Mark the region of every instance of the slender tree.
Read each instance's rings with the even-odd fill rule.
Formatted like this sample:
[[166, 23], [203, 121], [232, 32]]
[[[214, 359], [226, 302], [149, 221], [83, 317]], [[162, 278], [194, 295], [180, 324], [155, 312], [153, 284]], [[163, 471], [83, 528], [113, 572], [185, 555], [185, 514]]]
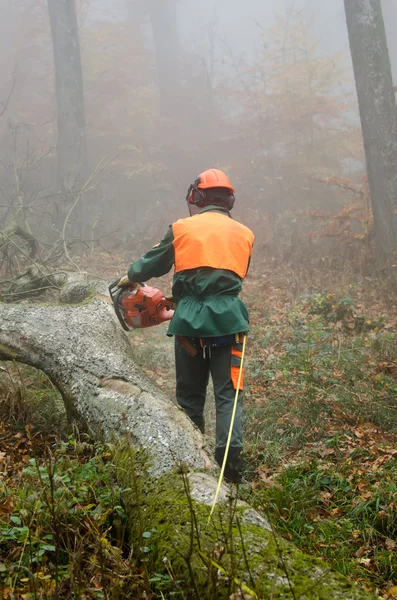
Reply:
[[58, 134], [57, 143], [58, 179], [60, 191], [64, 193], [74, 190], [79, 183], [84, 169], [86, 145], [84, 97], [78, 30], [75, 4], [75, 0], [48, 0], [48, 7], [52, 37], [54, 60], [57, 115], [57, 128]]
[[378, 266], [383, 269], [390, 267], [395, 259], [397, 250], [397, 124], [397, 111], [392, 79], [391, 69], [380, 0], [344, 0], [351, 52], [355, 76], [367, 165], [368, 177], [374, 215], [376, 252]]

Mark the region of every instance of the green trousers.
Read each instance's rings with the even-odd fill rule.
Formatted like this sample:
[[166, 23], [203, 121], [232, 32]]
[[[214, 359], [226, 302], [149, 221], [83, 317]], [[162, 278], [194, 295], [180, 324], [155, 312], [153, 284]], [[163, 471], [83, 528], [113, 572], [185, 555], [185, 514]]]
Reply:
[[[204, 412], [207, 386], [211, 375], [214, 388], [216, 411], [216, 442], [215, 459], [221, 467], [224, 458], [237, 386], [237, 378], [241, 362], [241, 344], [237, 343], [217, 346], [201, 347], [199, 338], [188, 338], [188, 342], [194, 347], [197, 353], [193, 356], [185, 349], [180, 339], [176, 338], [175, 345], [176, 373], [176, 395], [178, 403], [203, 433], [205, 429]], [[225, 479], [238, 483], [241, 479], [243, 436], [243, 390], [238, 393], [238, 401], [231, 441], [225, 471]]]

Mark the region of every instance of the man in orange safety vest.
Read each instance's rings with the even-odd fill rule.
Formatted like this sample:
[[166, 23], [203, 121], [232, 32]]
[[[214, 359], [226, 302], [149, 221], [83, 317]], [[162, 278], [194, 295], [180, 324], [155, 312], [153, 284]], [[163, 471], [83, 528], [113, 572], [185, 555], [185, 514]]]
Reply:
[[[243, 337], [249, 330], [248, 310], [238, 296], [249, 267], [254, 238], [250, 229], [232, 219], [230, 213], [235, 203], [234, 190], [227, 175], [218, 169], [209, 169], [201, 174], [189, 188], [186, 198], [191, 216], [173, 223], [161, 242], [129, 267], [127, 276], [122, 279], [120, 285], [129, 285], [133, 282], [144, 282], [154, 277], [162, 276], [174, 267], [173, 294], [176, 304], [175, 314], [169, 326], [168, 335], [175, 337], [176, 381], [176, 397], [179, 404], [195, 424], [204, 432], [204, 409], [209, 374], [213, 381], [216, 409], [216, 442], [215, 457], [220, 466], [223, 461], [231, 420], [241, 362]], [[225, 478], [236, 483], [241, 481], [243, 435], [243, 377], [241, 377], [236, 414], [225, 470]]]

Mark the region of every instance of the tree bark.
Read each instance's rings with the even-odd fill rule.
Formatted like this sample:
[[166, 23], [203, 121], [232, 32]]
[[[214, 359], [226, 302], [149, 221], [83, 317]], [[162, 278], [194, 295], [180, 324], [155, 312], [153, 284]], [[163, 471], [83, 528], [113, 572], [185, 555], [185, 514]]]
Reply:
[[[273, 536], [266, 520], [246, 504], [239, 502], [231, 518], [232, 528], [227, 525], [229, 489], [222, 487], [219, 506], [208, 527], [209, 508], [216, 488], [216, 469], [204, 449], [203, 437], [180, 409], [148, 381], [132, 360], [129, 341], [121, 329], [106, 298], [102, 295], [80, 305], [24, 305], [0, 303], [0, 360], [15, 360], [31, 365], [45, 372], [62, 394], [69, 414], [82, 420], [91, 431], [108, 439], [123, 434], [138, 451], [128, 458], [123, 472], [127, 487], [134, 488], [128, 474], [137, 468], [136, 457], [144, 454], [145, 459], [139, 459], [140, 507], [135, 520], [143, 519], [134, 541], [138, 548], [142, 543], [142, 531], [153, 531], [152, 543], [156, 545], [155, 569], [163, 569], [163, 560], [170, 561], [177, 577], [188, 581], [195, 572], [196, 581], [191, 581], [192, 598], [197, 597], [196, 590], [208, 590], [208, 582], [217, 587], [217, 598], [230, 597], [219, 590], [238, 588], [246, 581], [260, 599], [272, 597], [318, 599], [368, 599], [367, 594], [338, 574], [332, 573], [322, 561], [304, 555], [291, 544]], [[189, 475], [178, 475], [176, 468], [189, 471]], [[225, 574], [221, 576], [218, 565], [221, 561]], [[234, 541], [230, 542], [230, 531], [234, 532]], [[131, 504], [136, 508], [137, 499]]]
[[74, 190], [81, 181], [81, 176], [84, 171], [86, 152], [85, 112], [84, 103], [83, 79], [81, 65], [80, 48], [75, 4], [75, 0], [48, 0], [48, 7], [52, 37], [54, 61], [57, 116], [57, 129], [58, 133], [57, 142], [58, 182], [60, 191], [64, 194]]
[[397, 217], [396, 213], [397, 191], [397, 109], [393, 88], [392, 77], [380, 0], [344, 0], [351, 52], [353, 62], [364, 142], [370, 191], [374, 216], [376, 252], [378, 266], [382, 269], [391, 269], [397, 251]]
[[394, 86], [397, 86], [397, 34], [396, 30], [397, 20], [397, 0], [381, 0], [381, 3], [385, 28], [388, 48], [392, 71], [393, 82]]

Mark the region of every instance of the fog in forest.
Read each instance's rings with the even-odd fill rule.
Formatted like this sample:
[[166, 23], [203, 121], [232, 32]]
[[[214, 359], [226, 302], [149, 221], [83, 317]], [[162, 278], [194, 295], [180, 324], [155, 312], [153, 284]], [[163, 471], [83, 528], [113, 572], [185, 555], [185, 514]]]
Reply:
[[257, 600], [287, 598], [369, 600], [397, 600], [397, 0], [0, 0], [0, 596], [6, 600], [132, 600]]
[[[28, 0], [10, 3], [3, 0], [0, 30], [0, 116], [0, 212], [2, 227], [16, 224], [41, 242], [79, 249], [78, 239], [110, 249], [123, 245], [135, 256], [162, 237], [169, 222], [187, 214], [184, 199], [188, 185], [206, 168], [214, 166], [227, 171], [236, 189], [235, 216], [254, 229], [258, 258], [279, 261], [312, 257], [313, 245], [336, 262], [354, 258], [361, 264], [370, 260], [368, 238], [369, 218], [362, 136], [343, 0], [320, 2], [313, 0], [248, 0], [244, 2], [221, 0], [150, 0], [88, 0], [39, 2]], [[397, 12], [394, 0], [383, 1], [391, 64], [397, 69], [397, 50], [391, 25]], [[350, 221], [337, 218], [348, 209]]]

